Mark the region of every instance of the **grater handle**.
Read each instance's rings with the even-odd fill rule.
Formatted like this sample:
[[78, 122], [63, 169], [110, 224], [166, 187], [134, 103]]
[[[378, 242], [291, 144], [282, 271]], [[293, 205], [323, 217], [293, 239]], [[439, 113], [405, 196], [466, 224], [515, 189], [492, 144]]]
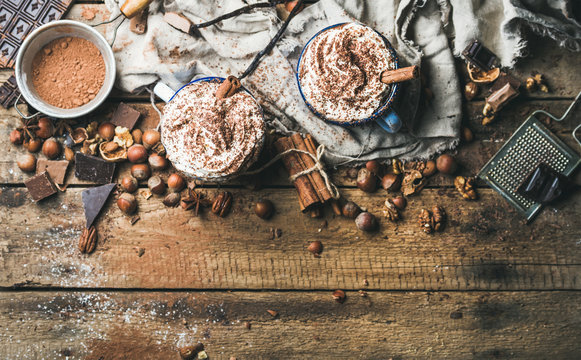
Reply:
[[[560, 121], [564, 120], [575, 106], [581, 97], [581, 90], [577, 95], [574, 100], [571, 104], [560, 118], [557, 118], [553, 115], [543, 110], [537, 110], [532, 113], [532, 115], [539, 114], [543, 114], [547, 116], [556, 121]], [[574, 138], [581, 147], [581, 140], [577, 137], [576, 132], [581, 128], [581, 124], [580, 124], [573, 130], [572, 134]]]

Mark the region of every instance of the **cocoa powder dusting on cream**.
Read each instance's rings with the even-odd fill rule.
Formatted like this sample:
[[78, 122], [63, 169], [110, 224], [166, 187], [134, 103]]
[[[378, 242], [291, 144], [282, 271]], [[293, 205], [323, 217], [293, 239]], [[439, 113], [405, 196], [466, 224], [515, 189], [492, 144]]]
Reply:
[[40, 97], [49, 104], [60, 108], [69, 109], [81, 106], [90, 102], [98, 93], [104, 82], [106, 69], [102, 55], [96, 46], [88, 40], [77, 37], [63, 37], [52, 41], [46, 45], [35, 55], [32, 65], [32, 80], [34, 88]]

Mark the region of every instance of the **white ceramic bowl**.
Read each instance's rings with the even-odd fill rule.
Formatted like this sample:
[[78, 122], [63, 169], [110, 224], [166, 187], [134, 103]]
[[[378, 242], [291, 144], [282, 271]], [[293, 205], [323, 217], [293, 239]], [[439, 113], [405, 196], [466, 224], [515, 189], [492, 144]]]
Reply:
[[[40, 112], [49, 116], [59, 118], [73, 118], [88, 114], [104, 102], [114, 85], [116, 73], [116, 66], [113, 51], [103, 36], [93, 28], [85, 24], [70, 20], [59, 20], [43, 25], [28, 35], [22, 44], [17, 55], [15, 66], [15, 76], [19, 90], [28, 104]], [[92, 101], [82, 106], [70, 109], [62, 109], [46, 103], [37, 93], [32, 82], [32, 63], [35, 55], [48, 43], [55, 39], [68, 36], [79, 37], [92, 42], [100, 51], [105, 64], [106, 72], [103, 86]]]

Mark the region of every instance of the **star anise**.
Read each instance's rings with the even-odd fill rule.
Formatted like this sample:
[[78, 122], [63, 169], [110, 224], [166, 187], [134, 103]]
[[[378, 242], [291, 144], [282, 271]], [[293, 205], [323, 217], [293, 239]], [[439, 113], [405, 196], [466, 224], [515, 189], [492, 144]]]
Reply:
[[36, 137], [35, 133], [39, 128], [36, 117], [31, 119], [21, 119], [22, 125], [16, 129], [20, 131], [25, 141], [33, 139], [37, 138]]
[[182, 198], [180, 202], [180, 206], [185, 210], [189, 210], [194, 209], [194, 215], [197, 216], [201, 208], [206, 207], [210, 207], [211, 203], [208, 198], [207, 200], [204, 194], [195, 190], [195, 185], [188, 187], [188, 195]]
[[74, 120], [68, 119], [60, 119], [56, 121], [55, 130], [55, 134], [61, 136], [65, 134], [66, 133], [72, 134], [73, 131], [72, 126], [76, 123]]

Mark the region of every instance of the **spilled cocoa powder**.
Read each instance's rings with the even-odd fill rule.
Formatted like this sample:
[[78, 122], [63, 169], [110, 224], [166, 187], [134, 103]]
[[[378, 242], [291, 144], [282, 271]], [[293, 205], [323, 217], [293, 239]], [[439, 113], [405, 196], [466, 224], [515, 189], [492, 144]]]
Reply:
[[63, 37], [52, 41], [46, 45], [35, 56], [32, 63], [33, 85], [39, 96], [48, 103], [59, 108], [70, 109], [84, 105], [94, 99], [104, 83], [106, 69], [103, 57], [97, 47], [88, 40], [77, 37]]

